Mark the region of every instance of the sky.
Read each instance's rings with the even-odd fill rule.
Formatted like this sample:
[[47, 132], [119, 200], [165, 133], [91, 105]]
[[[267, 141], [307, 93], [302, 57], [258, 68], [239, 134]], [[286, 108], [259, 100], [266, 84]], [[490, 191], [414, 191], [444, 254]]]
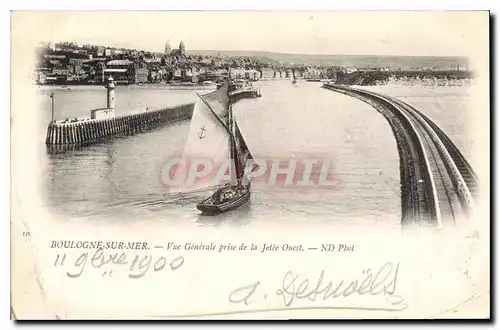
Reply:
[[[72, 41], [163, 52], [166, 40], [176, 49], [182, 39], [187, 49], [246, 50], [307, 54], [388, 55], [425, 56], [469, 56], [471, 52], [477, 52], [488, 41], [488, 12], [375, 12], [291, 11], [287, 12], [269, 11], [184, 12], [180, 11], [118, 12], [92, 12], [53, 12], [37, 13], [38, 23], [46, 26], [45, 37], [55, 41]], [[34, 31], [41, 31], [39, 26]]]

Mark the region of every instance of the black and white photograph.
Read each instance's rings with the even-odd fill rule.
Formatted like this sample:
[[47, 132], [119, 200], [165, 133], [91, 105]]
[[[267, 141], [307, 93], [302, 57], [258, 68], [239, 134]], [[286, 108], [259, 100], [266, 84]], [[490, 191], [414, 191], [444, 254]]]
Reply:
[[12, 271], [21, 274], [12, 278], [11, 317], [18, 319], [337, 319], [453, 318], [458, 317], [489, 318], [490, 143], [489, 80], [489, 11], [355, 11], [81, 11], [12, 11], [11, 16], [12, 63], [11, 70]]

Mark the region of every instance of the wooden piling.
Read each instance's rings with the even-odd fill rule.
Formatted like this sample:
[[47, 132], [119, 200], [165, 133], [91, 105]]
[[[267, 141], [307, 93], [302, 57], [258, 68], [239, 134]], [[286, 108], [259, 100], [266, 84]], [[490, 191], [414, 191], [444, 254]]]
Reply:
[[49, 124], [47, 128], [46, 138], [45, 143], [48, 144], [49, 144], [50, 140], [51, 130], [51, 125]]
[[86, 128], [85, 122], [82, 122], [81, 125], [81, 131], [82, 141], [81, 141], [82, 143], [86, 142], [87, 139]]
[[83, 143], [85, 140], [84, 123], [79, 123], [79, 131], [80, 141], [78, 142]]
[[88, 138], [87, 140], [90, 142], [93, 140], [92, 131], [92, 124], [90, 122], [86, 122]]
[[58, 144], [63, 144], [63, 126], [58, 126]]
[[51, 128], [50, 133], [50, 140], [51, 144], [55, 144], [56, 141], [55, 136], [55, 125], [51, 124], [50, 123]]
[[61, 144], [67, 144], [67, 125], [63, 125], [62, 128], [62, 135]]
[[84, 124], [85, 140], [85, 142], [89, 142], [91, 139], [89, 124], [87, 121]]
[[78, 123], [75, 123], [73, 126], [74, 140], [73, 138], [74, 144], [78, 144], [79, 140], [78, 135]]
[[[109, 138], [122, 135], [131, 135], [162, 127], [170, 123], [191, 118], [193, 113], [194, 103], [162, 108], [157, 108], [152, 111], [143, 112], [119, 117], [70, 123], [61, 124], [52, 122], [48, 124], [45, 141], [47, 145], [68, 145], [99, 141], [105, 138]], [[253, 91], [243, 91], [230, 96], [233, 102], [242, 98], [253, 97]]]
[[50, 123], [47, 128], [46, 143], [47, 144], [51, 144], [52, 134], [53, 127]]
[[73, 144], [72, 137], [72, 135], [71, 130], [72, 126], [73, 125], [69, 124], [67, 126], [67, 144]]
[[98, 134], [98, 122], [91, 122], [90, 125], [91, 123], [93, 134], [93, 140], [98, 140], [99, 135]]
[[98, 122], [90, 122], [91, 128], [92, 126], [92, 131], [93, 133], [92, 140], [97, 140], [98, 138], [98, 131], [97, 126], [98, 128]]
[[105, 130], [105, 121], [102, 121], [101, 124], [101, 137], [104, 138], [106, 137]]
[[107, 118], [104, 122], [104, 135], [105, 137], [109, 137], [109, 121]]
[[73, 130], [73, 124], [69, 124], [68, 127], [68, 144], [74, 144], [73, 135], [72, 128]]
[[94, 141], [95, 139], [95, 133], [94, 126], [95, 126], [93, 122], [90, 122], [88, 123], [89, 127], [90, 137], [90, 141]]
[[52, 133], [54, 130], [54, 126], [52, 124], [48, 124], [50, 125], [47, 128], [47, 137], [45, 139], [45, 143], [50, 144], [52, 144]]
[[101, 131], [101, 121], [97, 121], [95, 125], [96, 127], [96, 139], [99, 140], [100, 140], [102, 136]]
[[80, 123], [80, 138], [81, 138], [80, 142], [83, 143], [84, 143], [86, 138], [85, 135], [85, 130], [84, 123]]
[[66, 125], [62, 125], [64, 126], [61, 126], [61, 144], [66, 144]]
[[81, 124], [79, 123], [77, 123], [75, 128], [76, 132], [76, 143], [80, 143], [82, 142], [81, 133]]

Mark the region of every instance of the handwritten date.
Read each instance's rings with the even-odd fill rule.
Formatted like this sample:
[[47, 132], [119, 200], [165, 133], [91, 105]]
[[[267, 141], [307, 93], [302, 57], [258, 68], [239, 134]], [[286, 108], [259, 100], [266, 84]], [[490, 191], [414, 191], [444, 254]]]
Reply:
[[[169, 270], [174, 271], [180, 268], [184, 263], [184, 258], [181, 256], [167, 260], [165, 256], [154, 257], [150, 254], [145, 254], [137, 253], [132, 257], [128, 256], [126, 252], [107, 252], [101, 248], [92, 253], [87, 251], [80, 254], [70, 265], [70, 270], [65, 273], [70, 278], [77, 278], [81, 276], [87, 268], [103, 271], [103, 276], [107, 275], [111, 276], [113, 272], [117, 267], [127, 269], [129, 278], [137, 279], [142, 277], [151, 269], [156, 272], [164, 270]], [[57, 255], [54, 263], [54, 267], [65, 266], [66, 262], [66, 253]]]

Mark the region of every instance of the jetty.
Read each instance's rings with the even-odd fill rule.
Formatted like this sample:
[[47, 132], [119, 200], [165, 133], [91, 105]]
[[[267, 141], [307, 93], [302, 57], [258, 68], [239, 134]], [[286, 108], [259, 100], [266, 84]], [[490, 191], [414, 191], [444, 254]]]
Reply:
[[330, 83], [324, 83], [323, 88], [356, 98], [368, 104], [385, 117], [395, 137], [399, 156], [400, 168], [400, 173], [402, 224], [407, 225], [419, 224], [437, 226], [441, 228], [462, 221], [474, 212], [475, 206], [479, 196], [480, 179], [459, 149], [439, 126], [430, 118], [410, 104], [396, 98], [378, 93], [365, 89]]
[[[194, 102], [175, 106], [167, 105], [148, 107], [140, 111], [120, 116], [115, 116], [115, 91], [116, 85], [112, 77], [109, 77], [105, 86], [107, 90], [107, 103], [105, 108], [94, 109], [90, 110], [90, 118], [80, 118], [68, 119], [61, 121], [55, 121], [53, 116], [52, 121], [48, 124], [45, 142], [49, 150], [62, 150], [77, 146], [85, 146], [100, 142], [107, 139], [123, 136], [131, 135], [156, 129], [178, 121], [187, 120], [192, 117], [194, 106]], [[245, 98], [255, 98], [261, 96], [260, 90], [253, 88], [236, 89], [230, 93], [230, 102], [233, 103]], [[206, 95], [216, 92], [214, 91]]]

